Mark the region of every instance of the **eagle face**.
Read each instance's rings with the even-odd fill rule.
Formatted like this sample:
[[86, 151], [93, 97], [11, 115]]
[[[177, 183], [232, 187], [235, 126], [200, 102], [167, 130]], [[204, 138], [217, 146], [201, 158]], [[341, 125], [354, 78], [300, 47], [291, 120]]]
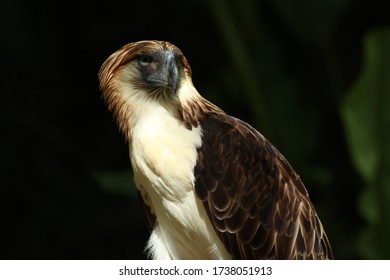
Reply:
[[[183, 80], [191, 80], [191, 69], [186, 59], [180, 50], [175, 46], [167, 42], [155, 41], [141, 41], [126, 45], [109, 57], [103, 65], [99, 74], [104, 95], [114, 95], [118, 88], [118, 82], [121, 81], [123, 85], [132, 86], [130, 91], [144, 94], [146, 98], [157, 99], [161, 97], [168, 98], [174, 98], [175, 95]], [[109, 98], [104, 97], [109, 102]]]
[[152, 52], [139, 54], [135, 57], [137, 68], [140, 74], [134, 82], [141, 88], [144, 88], [148, 92], [159, 95], [164, 92], [168, 94], [175, 94], [179, 81], [180, 58], [179, 59], [180, 54], [165, 50], [161, 50]]
[[183, 122], [186, 127], [190, 128], [197, 125], [191, 110], [182, 110], [190, 104], [193, 100], [198, 98], [198, 94], [192, 83], [192, 72], [187, 60], [180, 50], [171, 43], [162, 41], [138, 41], [140, 42], [130, 43], [124, 46], [108, 57], [101, 67], [99, 72], [100, 86], [105, 101], [118, 123], [120, 129], [123, 133], [128, 141], [131, 136], [131, 131], [138, 120], [145, 116], [144, 112], [149, 111], [150, 107], [155, 105], [163, 107], [174, 115]]
[[228, 115], [215, 105], [203, 98], [197, 91], [192, 83], [190, 66], [181, 51], [171, 43], [160, 41], [141, 41], [126, 45], [111, 55], [103, 64], [99, 73], [100, 85], [104, 99], [115, 118], [129, 145], [130, 157], [142, 212], [151, 234], [146, 247], [149, 257], [157, 259], [333, 259], [329, 240], [310, 200], [305, 187], [299, 176], [284, 157], [262, 134], [245, 122]]

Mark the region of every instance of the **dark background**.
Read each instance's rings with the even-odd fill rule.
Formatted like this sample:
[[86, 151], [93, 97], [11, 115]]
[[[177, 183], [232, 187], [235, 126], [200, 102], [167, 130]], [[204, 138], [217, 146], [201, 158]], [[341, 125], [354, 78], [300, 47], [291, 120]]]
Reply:
[[0, 259], [145, 259], [142, 251], [148, 235], [139, 212], [133, 185], [127, 147], [100, 95], [97, 74], [100, 66], [109, 55], [126, 43], [146, 39], [169, 40], [181, 49], [191, 64], [194, 83], [200, 93], [232, 115], [237, 116], [252, 124], [276, 145], [302, 177], [325, 227], [337, 259], [377, 259], [390, 258], [390, 218], [389, 139], [390, 117], [388, 113], [390, 89], [389, 81], [390, 11], [381, 1], [330, 0], [192, 1], [63, 1], [2, 0], [0, 4], [1, 59], [0, 162]]

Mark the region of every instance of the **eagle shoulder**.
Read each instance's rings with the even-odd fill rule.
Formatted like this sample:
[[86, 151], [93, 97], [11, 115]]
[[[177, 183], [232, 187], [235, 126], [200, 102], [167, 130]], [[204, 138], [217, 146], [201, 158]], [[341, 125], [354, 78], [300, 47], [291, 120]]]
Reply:
[[218, 236], [234, 259], [329, 259], [333, 258], [328, 238], [310, 200], [307, 192], [298, 175], [278, 150], [256, 130], [246, 123], [222, 112], [210, 112], [204, 114], [200, 121], [202, 132], [202, 145], [198, 149], [198, 160], [194, 170], [196, 194], [202, 202], [210, 220]]

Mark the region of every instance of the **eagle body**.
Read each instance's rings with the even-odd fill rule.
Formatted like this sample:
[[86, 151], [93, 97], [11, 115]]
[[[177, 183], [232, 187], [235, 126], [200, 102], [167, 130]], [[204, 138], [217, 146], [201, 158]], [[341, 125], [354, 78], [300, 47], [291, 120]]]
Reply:
[[153, 259], [329, 259], [333, 258], [328, 238], [310, 200], [306, 190], [299, 177], [279, 151], [257, 131], [247, 123], [228, 115], [219, 108], [202, 97], [193, 86], [191, 69], [185, 57], [177, 47], [167, 42], [159, 41], [141, 41], [126, 45], [109, 57], [103, 64], [99, 73], [100, 85], [105, 99], [129, 145], [130, 158], [142, 212], [151, 234], [146, 246], [147, 255]]

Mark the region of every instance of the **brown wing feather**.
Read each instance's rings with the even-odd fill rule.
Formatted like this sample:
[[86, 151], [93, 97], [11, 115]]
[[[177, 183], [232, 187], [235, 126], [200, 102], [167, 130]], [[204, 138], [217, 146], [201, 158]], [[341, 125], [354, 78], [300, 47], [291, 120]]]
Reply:
[[220, 112], [216, 113], [207, 112], [200, 121], [203, 132], [203, 143], [198, 152], [198, 160], [195, 170], [195, 188], [198, 196], [202, 201], [215, 230], [227, 249], [234, 259], [333, 259], [329, 242], [321, 223], [308, 196], [307, 192], [299, 177], [279, 151], [259, 133], [246, 123]]

